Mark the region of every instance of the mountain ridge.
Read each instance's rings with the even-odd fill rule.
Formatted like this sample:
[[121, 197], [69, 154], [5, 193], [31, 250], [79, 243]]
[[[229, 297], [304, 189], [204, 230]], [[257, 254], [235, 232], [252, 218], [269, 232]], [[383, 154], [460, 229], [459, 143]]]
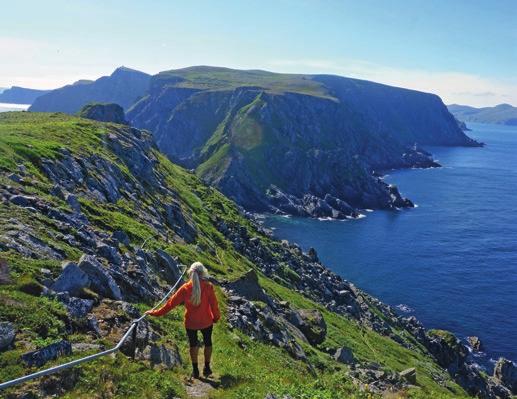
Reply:
[[[161, 72], [151, 79], [149, 92], [128, 110], [127, 117], [135, 126], [152, 131], [159, 148], [174, 161], [196, 170], [205, 181], [218, 187], [227, 195], [250, 210], [280, 212], [306, 216], [343, 218], [356, 215], [359, 208], [387, 209], [412, 205], [396, 191], [370, 174], [374, 171], [405, 167], [431, 167], [437, 165], [419, 145], [479, 145], [463, 133], [454, 119], [437, 96], [360, 80], [330, 75], [285, 74], [254, 70], [246, 71], [215, 67], [201, 66]], [[342, 204], [336, 209], [326, 199], [327, 195], [332, 204]]]
[[132, 104], [147, 90], [150, 77], [148, 74], [126, 67], [118, 67], [111, 75], [101, 77], [94, 81], [81, 80], [74, 83], [52, 91], [38, 98], [31, 106], [28, 111], [36, 112], [40, 111], [51, 112], [64, 112], [70, 114], [74, 114], [81, 110], [83, 106], [89, 103], [116, 103], [125, 108], [129, 107]]
[[10, 88], [6, 88], [0, 92], [0, 102], [6, 103], [17, 104], [31, 104], [39, 97], [50, 92], [52, 90], [41, 90], [25, 88], [17, 86], [13, 86]]
[[451, 104], [447, 106], [449, 110], [455, 117], [464, 122], [492, 123], [513, 126], [517, 126], [517, 107], [515, 107], [510, 104], [503, 103], [492, 107], [482, 107], [478, 108], [465, 105], [455, 104]]

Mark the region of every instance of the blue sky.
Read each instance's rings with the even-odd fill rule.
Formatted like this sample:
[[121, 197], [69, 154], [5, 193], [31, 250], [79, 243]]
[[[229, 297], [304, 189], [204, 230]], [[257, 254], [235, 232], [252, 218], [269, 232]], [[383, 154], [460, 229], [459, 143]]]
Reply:
[[15, 85], [39, 88], [55, 88], [82, 78], [94, 79], [107, 74], [121, 64], [151, 73], [192, 65], [216, 65], [240, 68], [257, 68], [283, 72], [330, 73], [367, 79], [437, 93], [448, 103], [454, 102], [481, 106], [507, 102], [517, 104], [517, 0], [469, 1], [457, 0], [441, 1], [399, 0], [323, 1], [309, 0], [243, 1], [160, 1], [70, 0], [24, 1], [0, 0], [0, 88]]

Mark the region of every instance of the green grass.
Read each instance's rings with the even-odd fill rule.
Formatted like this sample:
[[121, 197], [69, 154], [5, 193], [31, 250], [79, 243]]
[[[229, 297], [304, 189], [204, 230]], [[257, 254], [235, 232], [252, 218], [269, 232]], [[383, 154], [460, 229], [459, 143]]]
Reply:
[[254, 70], [234, 70], [226, 68], [210, 67], [206, 67], [200, 66], [162, 72], [153, 78], [158, 83], [164, 85], [171, 85], [177, 87], [194, 88], [208, 90], [224, 90], [253, 86], [274, 92], [293, 92], [321, 97], [333, 98], [327, 91], [324, 85], [312, 79], [311, 75], [271, 73], [266, 71]]
[[[266, 393], [290, 394], [297, 398], [334, 398], [337, 391], [343, 397], [368, 398], [373, 396], [360, 392], [345, 375], [346, 367], [336, 363], [323, 349], [349, 346], [358, 360], [378, 363], [389, 370], [400, 371], [409, 367], [416, 367], [419, 388], [408, 392], [409, 397], [461, 397], [465, 394], [425, 353], [424, 349], [409, 350], [345, 317], [332, 313], [287, 286], [300, 277], [284, 264], [276, 282], [260, 274], [260, 282], [269, 294], [280, 300], [287, 300], [294, 308], [317, 308], [322, 312], [328, 327], [328, 334], [325, 342], [315, 348], [302, 344], [316, 371], [315, 376], [309, 372], [306, 363], [294, 360], [282, 349], [254, 341], [238, 331], [231, 331], [225, 323], [226, 306], [224, 294], [217, 289], [224, 319], [214, 329], [214, 370], [221, 376], [221, 386], [211, 394], [215, 398], [263, 398]], [[236, 205], [215, 189], [205, 186], [197, 176], [170, 162], [154, 149], [158, 161], [157, 172], [165, 178], [163, 184], [175, 192], [173, 197], [149, 190], [135, 201], [123, 199], [114, 204], [99, 204], [79, 193], [82, 209], [95, 228], [108, 234], [118, 229], [126, 231], [135, 247], [151, 235], [147, 250], [162, 248], [185, 264], [200, 260], [220, 279], [234, 279], [255, 266], [251, 261], [235, 251], [232, 245], [215, 227], [216, 220], [245, 227], [250, 236], [258, 236], [262, 244], [274, 251], [279, 244], [257, 233], [249, 221], [241, 216]], [[22, 184], [23, 188], [43, 198], [56, 208], [67, 209], [67, 205], [49, 194], [51, 185], [40, 169], [42, 158], [56, 158], [63, 147], [78, 155], [97, 154], [116, 163], [125, 173], [130, 174], [103, 144], [102, 137], [108, 132], [116, 133], [123, 127], [57, 114], [10, 113], [0, 115], [0, 184], [17, 184], [6, 180], [4, 175], [21, 163], [27, 166], [34, 182]], [[62, 304], [35, 294], [43, 277], [42, 268], [49, 269], [53, 277], [59, 275], [61, 261], [25, 258], [13, 252], [2, 252], [1, 256], [8, 261], [12, 283], [0, 287], [0, 319], [15, 322], [19, 332], [14, 348], [0, 354], [0, 377], [2, 381], [23, 375], [29, 371], [20, 364], [19, 357], [24, 352], [65, 337], [77, 343], [87, 341], [110, 344], [105, 338], [97, 339], [81, 334], [67, 332], [65, 310]], [[152, 318], [151, 323], [162, 335], [162, 342], [177, 343], [185, 365], [170, 372], [151, 368], [145, 363], [131, 360], [121, 354], [78, 367], [79, 381], [65, 398], [89, 398], [94, 397], [123, 398], [186, 397], [182, 381], [189, 373], [187, 344], [182, 319], [182, 309], [176, 309], [164, 318]], [[166, 242], [145, 219], [147, 206], [174, 201], [179, 201], [185, 214], [192, 218], [198, 232], [197, 241], [188, 245], [181, 241]], [[81, 253], [60, 240], [56, 223], [46, 217], [16, 208], [18, 221], [32, 230], [39, 239], [63, 251], [69, 260], [77, 260]], [[6, 203], [0, 203], [0, 224], [9, 226], [14, 208]], [[430, 377], [439, 373], [448, 383], [448, 388], [441, 387]], [[243, 147], [254, 146], [255, 134], [252, 130]], [[240, 115], [248, 117], [253, 107], [247, 107]], [[56, 364], [81, 355], [74, 355], [49, 364]], [[142, 312], [149, 304], [135, 303]], [[37, 386], [35, 382], [12, 392]]]

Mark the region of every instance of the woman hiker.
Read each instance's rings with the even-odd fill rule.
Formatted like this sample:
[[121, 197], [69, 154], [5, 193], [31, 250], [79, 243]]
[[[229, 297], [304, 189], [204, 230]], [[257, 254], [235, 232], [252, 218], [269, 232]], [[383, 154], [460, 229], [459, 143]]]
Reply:
[[205, 365], [203, 371], [204, 377], [209, 377], [212, 373], [210, 365], [212, 350], [212, 334], [213, 324], [217, 322], [220, 318], [220, 314], [218, 304], [213, 285], [207, 280], [209, 276], [206, 268], [199, 262], [194, 262], [188, 270], [189, 281], [181, 286], [181, 288], [172, 295], [163, 306], [155, 310], [145, 312], [152, 316], [162, 316], [166, 314], [175, 307], [183, 303], [185, 307], [185, 326], [189, 342], [193, 373], [192, 374], [194, 378], [199, 378], [198, 359], [199, 346], [198, 335], [198, 331], [201, 331], [203, 337]]

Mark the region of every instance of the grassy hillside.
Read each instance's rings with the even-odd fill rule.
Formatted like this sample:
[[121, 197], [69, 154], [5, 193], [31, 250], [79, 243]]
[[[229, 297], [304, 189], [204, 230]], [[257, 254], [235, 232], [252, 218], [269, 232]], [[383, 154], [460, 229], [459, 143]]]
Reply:
[[[258, 271], [260, 284], [273, 299], [288, 302], [293, 309], [320, 309], [328, 328], [324, 342], [315, 346], [299, 341], [307, 356], [307, 361], [293, 359], [285, 350], [251, 338], [238, 329], [230, 329], [227, 322], [228, 298], [224, 290], [217, 288], [217, 294], [222, 305], [223, 319], [215, 326], [214, 369], [219, 375], [219, 386], [207, 394], [214, 398], [263, 398], [267, 393], [290, 394], [296, 398], [377, 397], [366, 384], [361, 387], [351, 381], [349, 366], [336, 362], [326, 349], [349, 346], [360, 363], [376, 362], [385, 371], [400, 371], [410, 367], [417, 368], [417, 386], [405, 389], [396, 397], [435, 398], [461, 398], [466, 394], [432, 359], [424, 348], [405, 330], [382, 315], [382, 309], [364, 295], [372, 317], [385, 318], [392, 332], [402, 344], [373, 330], [352, 317], [333, 312], [293, 285], [300, 276], [285, 263], [277, 274], [266, 276], [252, 258], [221, 232], [220, 224], [233, 226], [273, 258], [269, 261], [275, 265], [287, 257], [305, 260], [305, 255], [272, 239], [241, 214], [235, 204], [216, 190], [205, 186], [195, 175], [172, 163], [152, 146], [146, 134], [126, 126], [96, 122], [62, 114], [6, 113], [0, 115], [0, 218], [0, 257], [7, 262], [8, 270], [0, 286], [0, 320], [14, 323], [17, 333], [14, 345], [0, 353], [0, 382], [37, 370], [26, 366], [19, 360], [22, 354], [65, 338], [73, 343], [86, 343], [110, 346], [117, 341], [132, 317], [120, 308], [120, 302], [110, 300], [89, 288], [79, 295], [95, 302], [88, 316], [95, 315], [104, 334], [97, 335], [80, 319], [72, 318], [61, 300], [44, 288], [60, 275], [62, 261], [78, 261], [83, 252], [97, 256], [121, 286], [124, 301], [143, 312], [174, 280], [151, 262], [146, 263], [147, 273], [139, 273], [140, 256], [149, 256], [161, 248], [184, 265], [200, 259], [219, 281], [233, 280], [252, 268]], [[146, 360], [133, 360], [122, 353], [87, 364], [57, 377], [49, 377], [8, 390], [7, 397], [20, 397], [24, 393], [72, 398], [159, 398], [188, 397], [184, 381], [189, 372], [188, 355], [181, 308], [164, 317], [150, 320], [150, 327], [159, 337], [157, 342], [173, 351], [176, 345], [184, 364], [168, 369], [150, 365]], [[116, 266], [102, 257], [99, 242], [112, 244], [110, 237], [116, 231], [126, 232], [130, 241], [116, 248], [123, 258], [123, 266]], [[60, 175], [59, 185], [52, 179], [60, 163], [66, 164], [68, 172], [77, 168], [72, 161], [90, 165], [84, 178], [73, 185], [68, 175]], [[176, 203], [184, 223], [173, 224], [163, 219], [163, 206]], [[47, 367], [97, 350], [91, 349], [48, 362]], [[71, 197], [57, 194], [56, 185], [64, 187], [78, 199], [80, 211]], [[12, 198], [19, 195], [31, 198], [27, 207]], [[110, 197], [103, 187], [115, 187]], [[143, 251], [139, 249], [142, 242], [151, 237]], [[137, 161], [148, 168], [136, 169]], [[137, 294], [145, 288], [150, 296]]]

